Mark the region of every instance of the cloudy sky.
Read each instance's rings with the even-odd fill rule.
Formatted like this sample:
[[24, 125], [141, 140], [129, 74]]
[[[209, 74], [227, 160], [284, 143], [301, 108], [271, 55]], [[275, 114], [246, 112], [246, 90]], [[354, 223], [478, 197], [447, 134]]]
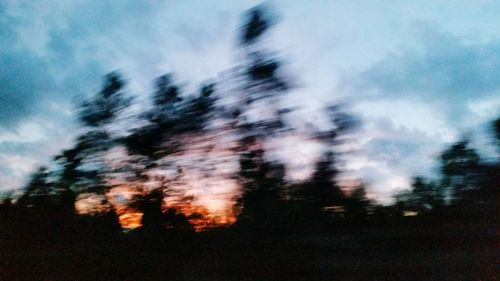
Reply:
[[[335, 100], [347, 101], [364, 122], [357, 137], [360, 148], [348, 163], [350, 173], [369, 182], [371, 194], [385, 201], [393, 192], [408, 187], [409, 176], [417, 174], [431, 174], [436, 165], [435, 156], [448, 144], [467, 134], [482, 135], [487, 122], [499, 114], [500, 108], [500, 2], [496, 1], [441, 1], [437, 0], [419, 1], [269, 1], [280, 21], [269, 36], [270, 44], [284, 55], [298, 80], [299, 88], [293, 92], [290, 102], [301, 103], [313, 119], [316, 107]], [[21, 187], [26, 180], [26, 175], [63, 148], [68, 148], [78, 131], [73, 112], [76, 103], [99, 90], [103, 75], [114, 70], [122, 71], [129, 83], [128, 90], [136, 96], [144, 96], [150, 92], [152, 79], [171, 70], [189, 89], [204, 80], [216, 77], [233, 64], [238, 55], [235, 51], [236, 33], [241, 13], [261, 1], [188, 1], [184, 0], [148, 1], [73, 1], [57, 0], [35, 1], [0, 0], [0, 191]], [[490, 152], [486, 138], [478, 137], [474, 140], [486, 157]]]

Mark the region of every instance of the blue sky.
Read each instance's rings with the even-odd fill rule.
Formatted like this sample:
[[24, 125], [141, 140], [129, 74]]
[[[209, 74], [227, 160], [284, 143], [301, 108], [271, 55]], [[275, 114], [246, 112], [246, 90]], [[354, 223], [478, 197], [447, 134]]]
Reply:
[[[371, 194], [384, 201], [394, 192], [407, 187], [409, 176], [421, 173], [430, 174], [436, 166], [435, 157], [446, 145], [467, 133], [484, 134], [486, 123], [500, 113], [500, 18], [500, 1], [313, 1], [269, 1], [279, 19], [279, 23], [268, 37], [269, 43], [286, 58], [290, 71], [296, 75], [300, 87], [293, 92], [289, 102], [304, 105], [303, 117], [314, 119], [315, 109], [327, 102], [338, 100], [347, 101], [364, 122], [357, 136], [358, 148], [347, 162], [348, 176], [361, 178], [369, 183]], [[162, 74], [173, 71], [186, 88], [195, 87], [204, 80], [217, 77], [237, 60], [239, 54], [235, 50], [236, 33], [241, 13], [261, 1], [65, 1], [61, 0], [31, 1], [0, 1], [0, 190], [18, 188], [25, 182], [27, 174], [62, 149], [69, 147], [78, 131], [73, 113], [74, 105], [85, 97], [98, 91], [103, 75], [113, 70], [120, 70], [129, 81], [129, 91], [140, 98], [150, 92], [152, 79]], [[485, 156], [491, 156], [486, 137], [478, 137], [474, 140]]]

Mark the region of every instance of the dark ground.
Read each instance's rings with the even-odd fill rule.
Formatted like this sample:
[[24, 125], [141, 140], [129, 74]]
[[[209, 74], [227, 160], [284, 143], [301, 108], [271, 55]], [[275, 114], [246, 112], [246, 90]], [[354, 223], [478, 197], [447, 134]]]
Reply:
[[223, 230], [193, 234], [172, 233], [159, 236], [137, 232], [117, 236], [77, 234], [69, 240], [56, 237], [37, 238], [36, 232], [14, 236], [5, 234], [0, 243], [0, 280], [216, 280], [415, 280], [500, 280], [500, 244], [497, 229], [490, 224], [473, 223], [465, 224], [441, 224], [432, 225], [420, 224], [388, 224], [384, 226], [366, 226], [349, 230], [279, 235], [239, 233], [232, 230]]

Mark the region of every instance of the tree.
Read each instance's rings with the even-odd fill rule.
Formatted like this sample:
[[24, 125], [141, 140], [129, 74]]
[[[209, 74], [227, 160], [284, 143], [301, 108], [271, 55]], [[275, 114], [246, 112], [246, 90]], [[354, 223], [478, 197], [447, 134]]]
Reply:
[[23, 195], [18, 199], [18, 205], [28, 207], [41, 207], [49, 203], [49, 196], [51, 195], [52, 185], [49, 179], [50, 173], [47, 167], [43, 166], [31, 175], [31, 179], [27, 185], [24, 189]]
[[88, 130], [78, 137], [75, 145], [71, 148], [64, 151], [54, 159], [62, 165], [62, 170], [60, 174], [60, 183], [79, 192], [95, 192], [103, 194], [107, 192], [108, 188], [105, 183], [105, 173], [106, 169], [103, 158], [103, 154], [117, 144], [116, 140], [110, 132], [108, 126], [113, 124], [121, 112], [131, 105], [131, 98], [126, 97], [123, 90], [125, 83], [123, 79], [119, 73], [114, 72], [109, 74], [105, 77], [102, 89], [94, 96], [82, 103], [78, 112], [78, 117], [81, 124]]
[[147, 123], [143, 126], [136, 129], [129, 135], [122, 140], [126, 146], [130, 154], [135, 154], [157, 159], [175, 151], [175, 147], [180, 145], [174, 142], [170, 147], [165, 147], [166, 139], [174, 139], [174, 135], [176, 131], [176, 126], [182, 122], [182, 116], [184, 112], [183, 107], [183, 99], [180, 95], [179, 87], [174, 82], [172, 76], [167, 74], [156, 79], [155, 84], [155, 91], [153, 95], [153, 107], [141, 117]]
[[[496, 213], [498, 213], [498, 204], [500, 201], [500, 165], [499, 158], [497, 157], [492, 159], [492, 161], [485, 161], [480, 164], [480, 177], [478, 181], [480, 188], [476, 193], [476, 199], [486, 210], [486, 212], [491, 212], [492, 210]], [[495, 144], [496, 143], [498, 151], [500, 152], [500, 118], [498, 118], [492, 122], [492, 133]]]
[[106, 131], [98, 130], [92, 130], [86, 134], [78, 137], [75, 144], [72, 148], [65, 150], [54, 158], [62, 167], [59, 180], [60, 184], [73, 189], [79, 192], [94, 192], [104, 194], [107, 190], [105, 183], [104, 164], [100, 155], [109, 149], [113, 146], [113, 141], [111, 137]]
[[123, 90], [125, 83], [120, 74], [114, 71], [106, 76], [102, 90], [95, 96], [91, 99], [84, 102], [81, 107], [79, 114], [79, 119], [85, 126], [97, 128], [109, 124], [114, 121], [120, 112], [131, 104], [131, 98], [126, 98]]
[[361, 185], [356, 187], [351, 191], [350, 196], [345, 199], [346, 211], [346, 217], [354, 222], [360, 223], [365, 219], [368, 214], [368, 209], [370, 205], [370, 202], [366, 195], [365, 186]]
[[412, 188], [409, 200], [410, 205], [415, 208], [420, 212], [427, 212], [435, 209], [442, 205], [442, 201], [443, 195], [439, 186], [433, 182], [427, 180], [422, 177], [418, 176], [413, 179]]
[[[277, 136], [287, 128], [282, 120], [283, 114], [287, 111], [279, 107], [279, 98], [290, 89], [289, 79], [281, 73], [282, 63], [260, 44], [262, 38], [274, 21], [269, 12], [262, 5], [248, 11], [244, 16], [243, 23], [240, 29], [240, 44], [243, 48], [245, 60], [237, 69], [236, 75], [239, 82], [238, 87], [238, 94], [236, 106], [232, 109], [236, 133], [238, 134], [238, 150], [240, 167], [238, 176], [242, 189], [236, 208], [239, 209], [238, 221], [239, 225], [250, 225], [253, 230], [276, 230], [284, 224], [283, 207], [283, 196], [285, 169], [281, 163], [266, 159], [266, 152], [263, 146], [267, 139]], [[267, 109], [265, 114], [260, 112], [263, 108]]]
[[66, 236], [56, 236], [62, 234], [66, 234], [68, 238], [72, 238], [73, 228], [73, 219], [75, 212], [75, 196], [74, 192], [65, 186], [55, 181], [54, 176], [47, 168], [42, 166], [31, 176], [31, 179], [25, 188], [24, 193], [17, 201], [17, 205], [23, 207], [28, 216], [23, 218], [23, 223], [38, 231], [41, 239], [48, 238], [60, 239]]
[[153, 95], [153, 107], [142, 116], [142, 121], [146, 121], [145, 125], [136, 129], [129, 135], [122, 139], [130, 154], [145, 156], [148, 162], [152, 162], [176, 152], [182, 151], [183, 147], [183, 138], [187, 137], [191, 134], [200, 134], [208, 124], [211, 118], [216, 100], [214, 83], [208, 83], [202, 86], [198, 95], [194, 97], [182, 97], [179, 87], [174, 82], [172, 76], [167, 74], [156, 79], [155, 86], [156, 89]]
[[480, 158], [476, 151], [472, 148], [470, 148], [467, 140], [463, 140], [454, 144], [441, 154], [441, 169], [443, 176], [443, 182], [450, 190], [451, 195], [453, 199], [464, 202], [474, 189], [478, 188], [478, 178], [480, 163]]
[[164, 217], [162, 209], [164, 195], [162, 189], [154, 189], [143, 195], [138, 195], [134, 198], [132, 206], [137, 209], [143, 213], [142, 220], [141, 219], [142, 226], [142, 230], [151, 233], [157, 233], [164, 230]]
[[336, 166], [334, 153], [327, 150], [316, 164], [315, 169], [309, 181], [300, 187], [295, 195], [308, 210], [302, 210], [305, 212], [311, 213], [311, 216], [321, 216], [325, 208], [343, 204], [344, 195], [336, 183], [335, 179], [338, 173]]
[[72, 148], [65, 150], [53, 159], [62, 167], [51, 171], [44, 166], [34, 173], [22, 196], [18, 201], [18, 205], [37, 208], [33, 215], [40, 217], [40, 221], [52, 222], [53, 226], [62, 227], [71, 226], [70, 222], [75, 211], [75, 192], [94, 192], [103, 194], [109, 189], [104, 182], [105, 173], [103, 160], [100, 155], [113, 146], [113, 140], [105, 127], [113, 122], [121, 111], [130, 104], [130, 99], [125, 98], [122, 90], [124, 83], [118, 73], [110, 73], [106, 78], [102, 89], [98, 94], [81, 105], [78, 117], [82, 125], [87, 128], [87, 132], [77, 138], [77, 142]]
[[319, 226], [327, 225], [331, 219], [330, 215], [332, 210], [336, 210], [340, 212], [346, 209], [347, 199], [336, 180], [340, 172], [339, 168], [342, 154], [341, 145], [348, 141], [349, 133], [359, 126], [359, 121], [346, 111], [343, 105], [339, 104], [335, 104], [326, 107], [325, 113], [330, 125], [325, 129], [318, 129], [312, 133], [312, 138], [322, 144], [325, 148], [324, 152], [317, 162], [313, 173], [309, 180], [300, 186], [295, 194], [295, 200], [299, 202], [300, 213], [297, 217], [301, 218], [299, 223], [309, 225], [314, 221]]
[[278, 163], [269, 162], [264, 159], [264, 150], [257, 148], [243, 153], [240, 157], [240, 181], [243, 188], [242, 193], [237, 202], [237, 206], [240, 210], [238, 217], [238, 223], [245, 225], [252, 225], [252, 227], [264, 230], [279, 227], [282, 222], [282, 205], [283, 207], [282, 195], [284, 183], [284, 166]]
[[494, 135], [498, 146], [499, 145], [500, 147], [500, 118], [498, 118], [494, 121], [493, 122], [493, 127]]
[[273, 18], [265, 8], [261, 5], [254, 8], [250, 10], [244, 15], [243, 24], [240, 35], [240, 43], [243, 45], [248, 45], [253, 43], [259, 39], [268, 29], [274, 22]]
[[49, 211], [49, 209], [59, 212], [62, 215], [72, 215], [74, 211], [75, 195], [73, 191], [58, 182], [53, 180], [53, 175], [46, 166], [41, 166], [31, 177], [31, 179], [25, 189], [24, 193], [17, 202], [18, 205], [42, 210], [43, 211]]

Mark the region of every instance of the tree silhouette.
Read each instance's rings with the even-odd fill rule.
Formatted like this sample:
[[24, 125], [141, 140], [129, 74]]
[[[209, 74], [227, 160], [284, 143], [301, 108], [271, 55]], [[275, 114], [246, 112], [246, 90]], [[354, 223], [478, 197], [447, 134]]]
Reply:
[[107, 75], [102, 90], [90, 100], [84, 102], [81, 107], [79, 114], [79, 118], [84, 125], [97, 128], [110, 123], [113, 122], [121, 111], [129, 106], [131, 102], [131, 98], [126, 98], [123, 90], [125, 83], [120, 74], [114, 72]]
[[[238, 148], [240, 169], [238, 175], [242, 190], [236, 207], [239, 211], [238, 224], [249, 226], [254, 230], [270, 231], [280, 229], [283, 225], [283, 199], [285, 167], [276, 161], [266, 159], [266, 152], [263, 146], [266, 140], [277, 136], [282, 132], [288, 129], [283, 121], [283, 116], [287, 111], [279, 106], [279, 100], [291, 87], [288, 79], [282, 72], [282, 63], [266, 50], [261, 43], [262, 35], [266, 33], [275, 20], [263, 6], [259, 6], [245, 13], [240, 31], [240, 43], [243, 49], [245, 59], [236, 72], [238, 83], [238, 101], [232, 111], [238, 137]], [[262, 114], [258, 111], [263, 109], [268, 109]]]
[[[238, 224], [252, 228], [256, 231], [260, 230], [265, 231], [278, 230], [278, 228], [283, 227], [283, 202], [282, 198], [284, 183], [284, 167], [278, 163], [269, 162], [264, 159], [264, 151], [260, 148], [255, 148], [242, 153], [240, 157], [240, 180], [243, 190], [241, 195], [237, 202], [237, 206], [240, 210], [238, 217]], [[255, 139], [250, 139], [251, 145], [255, 145]]]
[[240, 33], [240, 44], [245, 45], [251, 44], [255, 42], [271, 27], [274, 22], [274, 18], [270, 15], [268, 10], [262, 5], [260, 5], [246, 12], [243, 19], [243, 24]]
[[156, 233], [161, 232], [164, 228], [165, 223], [162, 208], [164, 195], [162, 189], [155, 189], [144, 195], [139, 195], [134, 198], [132, 205], [137, 209], [143, 213], [142, 220], [142, 230], [151, 233]]
[[317, 163], [316, 168], [311, 178], [311, 184], [310, 189], [305, 196], [309, 196], [308, 200], [314, 203], [314, 204], [323, 208], [336, 204], [340, 204], [344, 197], [342, 192], [336, 183], [335, 178], [339, 172], [336, 167], [335, 156], [333, 152], [327, 151]]
[[55, 160], [61, 164], [63, 168], [60, 174], [60, 183], [79, 192], [94, 192], [104, 194], [109, 188], [105, 183], [105, 178], [106, 166], [103, 161], [102, 157], [105, 152], [116, 145], [116, 141], [111, 134], [108, 127], [115, 121], [121, 112], [131, 104], [131, 99], [126, 97], [123, 91], [125, 83], [120, 74], [114, 72], [106, 75], [101, 91], [82, 104], [78, 113], [78, 117], [81, 123], [87, 130], [86, 132], [77, 138], [76, 143], [73, 147], [64, 151], [55, 157]]
[[[478, 185], [481, 187], [476, 192], [476, 197], [475, 199], [484, 210], [483, 211], [489, 215], [491, 212], [498, 213], [498, 203], [500, 199], [500, 162], [498, 156], [489, 161], [484, 161], [480, 163]], [[498, 151], [500, 152], [500, 117], [492, 122], [492, 132], [493, 139], [497, 146]]]
[[141, 117], [147, 122], [144, 126], [138, 128], [122, 140], [131, 154], [146, 156], [149, 161], [154, 161], [173, 153], [181, 151], [183, 146], [183, 138], [188, 137], [189, 134], [199, 134], [206, 126], [214, 109], [216, 99], [214, 95], [215, 84], [211, 83], [202, 86], [198, 96], [185, 98], [181, 96], [179, 87], [175, 84], [171, 75], [163, 75], [157, 79], [155, 85], [156, 89], [153, 96], [153, 107]]
[[[167, 169], [178, 166], [179, 163], [175, 163], [169, 160], [169, 156], [175, 153], [180, 154], [185, 153], [185, 146], [190, 143], [191, 138], [204, 134], [206, 128], [212, 120], [216, 98], [214, 93], [216, 84], [212, 83], [204, 84], [200, 89], [198, 95], [193, 97], [184, 97], [181, 93], [180, 88], [174, 83], [172, 75], [163, 75], [155, 80], [155, 91], [152, 98], [153, 107], [140, 117], [141, 121], [145, 121], [145, 125], [133, 130], [131, 134], [120, 140], [127, 147], [128, 153], [132, 156], [129, 164], [139, 169], [132, 173], [136, 175], [135, 180], [139, 185], [143, 185], [152, 180], [149, 174], [150, 169], [163, 167]], [[143, 228], [162, 227], [166, 224], [170, 226], [169, 217], [174, 225], [183, 226], [190, 225], [185, 218], [181, 224], [181, 215], [174, 210], [167, 210], [166, 214], [162, 214], [161, 205], [157, 202], [163, 202], [158, 197], [160, 193], [168, 195], [168, 181], [156, 190], [145, 191], [147, 195], [143, 195], [138, 198], [141, 211], [147, 211], [143, 217]], [[170, 163], [164, 166], [157, 163]], [[160, 217], [167, 221], [159, 222]], [[150, 217], [155, 218], [148, 222]], [[134, 163], [134, 161], [143, 163]]]
[[497, 149], [500, 153], [500, 117], [498, 118], [492, 122], [492, 126], [494, 138], [494, 142], [496, 143]]
[[[33, 231], [37, 231], [39, 235], [39, 239], [47, 239], [51, 241], [64, 238], [71, 238], [73, 235], [73, 220], [75, 212], [75, 193], [66, 186], [54, 181], [54, 175], [45, 167], [40, 167], [31, 177], [31, 179], [26, 187], [24, 193], [18, 200], [16, 205], [24, 209], [17, 213], [10, 214], [15, 217], [20, 214], [22, 216], [17, 217], [25, 227], [29, 227]], [[26, 235], [27, 233], [21, 234]]]
[[106, 76], [103, 88], [96, 96], [81, 105], [78, 117], [80, 121], [87, 129], [86, 133], [78, 137], [75, 145], [59, 154], [54, 159], [61, 167], [51, 171], [43, 167], [33, 174], [31, 180], [17, 204], [23, 206], [36, 208], [35, 215], [48, 222], [49, 226], [57, 228], [64, 227], [71, 227], [75, 209], [76, 192], [90, 192], [103, 194], [109, 189], [104, 182], [105, 174], [104, 163], [100, 155], [113, 146], [113, 140], [105, 127], [113, 122], [121, 111], [130, 104], [130, 100], [125, 98], [122, 89], [125, 83], [116, 72]]
[[365, 186], [361, 185], [356, 187], [351, 191], [350, 196], [345, 199], [346, 213], [347, 218], [351, 220], [351, 222], [358, 223], [362, 223], [366, 219], [368, 214], [370, 203], [369, 199], [366, 196]]
[[412, 190], [410, 196], [410, 205], [415, 208], [420, 212], [428, 212], [434, 210], [442, 205], [442, 201], [443, 195], [440, 186], [430, 181], [426, 181], [426, 179], [422, 177], [414, 177], [412, 185]]
[[26, 187], [23, 195], [18, 199], [17, 204], [26, 207], [34, 208], [40, 211], [46, 211], [53, 210], [58, 212], [62, 216], [72, 215], [74, 211], [75, 193], [65, 185], [62, 184], [51, 179], [53, 176], [47, 167], [42, 166], [32, 175], [31, 179]]
[[97, 130], [93, 130], [77, 138], [76, 143], [73, 148], [65, 150], [54, 158], [59, 163], [63, 166], [60, 175], [60, 183], [79, 192], [94, 192], [104, 194], [107, 190], [104, 181], [104, 166], [100, 154], [111, 148], [113, 144], [113, 140], [106, 131]]
[[456, 143], [446, 150], [441, 155], [441, 169], [443, 176], [443, 183], [451, 189], [450, 192], [453, 199], [461, 201], [466, 201], [469, 195], [477, 188], [480, 157], [474, 149], [469, 147], [468, 141], [464, 140]]
[[309, 180], [305, 183], [300, 185], [294, 196], [300, 207], [298, 217], [301, 224], [318, 227], [326, 226], [331, 220], [332, 211], [343, 209], [347, 207], [347, 199], [343, 192], [338, 185], [337, 178], [340, 172], [339, 166], [343, 152], [341, 151], [340, 146], [348, 140], [349, 133], [359, 126], [359, 120], [345, 110], [345, 106], [340, 104], [335, 104], [326, 107], [325, 111], [329, 122], [329, 127], [325, 129], [313, 131], [311, 138], [321, 143], [325, 148], [322, 156], [318, 159], [313, 173]]
[[336, 177], [339, 173], [334, 152], [326, 150], [316, 164], [314, 172], [308, 181], [298, 186], [292, 195], [296, 202], [297, 207], [295, 216], [297, 220], [295, 223], [297, 227], [304, 229], [320, 229], [328, 226], [331, 221], [332, 211], [339, 207], [343, 208], [345, 204], [345, 196], [337, 184]]
[[49, 180], [50, 174], [47, 167], [41, 166], [36, 172], [32, 174], [29, 182], [25, 188], [24, 194], [20, 197], [18, 201], [18, 205], [25, 206], [32, 206], [41, 207], [49, 202], [49, 197], [51, 194], [52, 189], [52, 185]]

